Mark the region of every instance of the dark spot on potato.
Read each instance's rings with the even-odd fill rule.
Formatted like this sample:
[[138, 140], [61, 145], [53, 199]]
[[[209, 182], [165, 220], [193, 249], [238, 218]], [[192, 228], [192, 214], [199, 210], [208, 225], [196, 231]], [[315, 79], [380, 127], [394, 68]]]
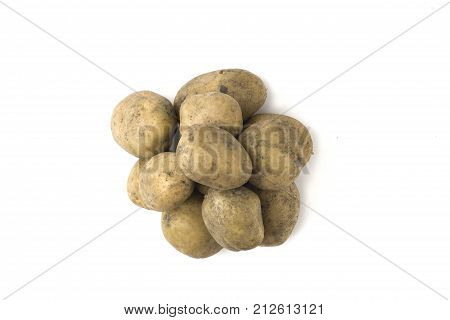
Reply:
[[222, 93], [227, 94], [228, 92], [228, 88], [226, 86], [222, 85], [220, 85], [219, 91]]

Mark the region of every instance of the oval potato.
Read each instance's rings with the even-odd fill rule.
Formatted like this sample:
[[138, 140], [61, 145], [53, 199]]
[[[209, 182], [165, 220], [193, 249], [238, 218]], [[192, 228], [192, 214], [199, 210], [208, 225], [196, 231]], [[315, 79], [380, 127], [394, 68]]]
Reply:
[[129, 175], [127, 183], [127, 190], [129, 198], [134, 204], [140, 207], [145, 208], [146, 208], [141, 198], [140, 191], [139, 177], [141, 169], [145, 162], [143, 160], [139, 159], [135, 164], [132, 169]]
[[264, 246], [277, 246], [283, 244], [290, 236], [297, 222], [300, 208], [300, 195], [297, 186], [293, 183], [287, 187], [275, 191], [267, 190], [260, 190], [256, 188], [251, 188], [258, 196], [261, 202], [261, 209], [264, 228], [264, 239], [261, 245]]
[[205, 224], [212, 236], [221, 246], [233, 251], [248, 250], [260, 245], [264, 237], [264, 228], [261, 213], [261, 205], [258, 196], [250, 190], [244, 187], [241, 187], [236, 189], [223, 191], [215, 190], [210, 190], [205, 196], [202, 206], [202, 213]]
[[204, 223], [202, 216], [202, 208], [203, 196], [196, 192], [194, 192], [189, 199], [178, 207], [174, 209], [163, 212], [161, 220], [161, 225], [164, 236], [171, 245], [177, 250], [193, 258], [204, 258], [209, 257], [219, 252], [222, 248], [211, 236]]
[[313, 143], [310, 135], [306, 127], [297, 120], [287, 116], [271, 114], [259, 114], [251, 118], [247, 123], [247, 128], [243, 131], [239, 137], [240, 142], [251, 157], [253, 166], [253, 172], [249, 182], [253, 185], [260, 189], [267, 190], [276, 190], [290, 185], [299, 174], [301, 170], [309, 160], [313, 152]]
[[230, 96], [219, 92], [211, 92], [207, 93], [197, 94], [188, 96], [181, 105], [180, 114], [180, 130], [182, 135], [186, 128], [195, 125], [215, 126], [227, 131], [236, 136], [241, 132], [243, 124], [241, 109], [237, 101]]
[[185, 84], [178, 92], [174, 101], [174, 106], [179, 114], [181, 105], [188, 96], [201, 93], [214, 92], [219, 92], [230, 95], [239, 103], [242, 111], [242, 115], [244, 120], [248, 118], [263, 106], [267, 96], [267, 91], [261, 79], [249, 71], [238, 69], [223, 69], [203, 74], [194, 78]]
[[140, 173], [140, 193], [141, 199], [146, 207], [153, 210], [160, 211], [169, 210], [177, 207], [189, 198], [194, 189], [195, 185], [191, 180], [186, 177], [177, 165], [175, 152], [164, 152], [153, 157], [145, 163]]
[[176, 151], [178, 163], [181, 169], [188, 178], [196, 182], [215, 189], [226, 190], [236, 188], [246, 183], [250, 177], [252, 170], [251, 160], [249, 156], [242, 146], [230, 133], [219, 128], [195, 125], [190, 127], [186, 131], [181, 137]]
[[163, 97], [155, 93], [148, 91], [140, 91], [129, 95], [118, 104], [114, 110], [111, 121], [111, 128], [114, 139], [124, 150], [137, 157], [147, 159], [158, 153], [168, 150], [173, 132], [176, 127], [177, 123], [175, 110], [170, 101]]

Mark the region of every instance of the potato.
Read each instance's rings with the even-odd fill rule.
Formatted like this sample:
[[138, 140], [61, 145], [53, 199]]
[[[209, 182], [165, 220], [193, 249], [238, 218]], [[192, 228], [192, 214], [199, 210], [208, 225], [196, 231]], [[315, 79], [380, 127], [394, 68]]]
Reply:
[[202, 208], [203, 196], [197, 192], [194, 192], [189, 199], [178, 207], [174, 209], [163, 212], [161, 223], [163, 233], [168, 242], [177, 250], [193, 258], [205, 258], [213, 255], [220, 251], [222, 248], [211, 236], [204, 223], [202, 216]]
[[174, 101], [174, 105], [178, 113], [183, 102], [188, 96], [200, 93], [215, 92], [219, 92], [230, 95], [238, 102], [241, 108], [243, 119], [246, 120], [253, 114], [262, 107], [266, 99], [267, 95], [266, 89], [261, 79], [255, 75], [245, 70], [237, 69], [225, 69], [207, 73], [196, 77], [185, 84], [178, 92]]
[[178, 163], [181, 169], [188, 178], [196, 182], [215, 189], [226, 190], [236, 188], [246, 183], [250, 177], [252, 169], [251, 159], [242, 146], [230, 133], [219, 128], [194, 125], [187, 129], [181, 137], [176, 151]]
[[259, 114], [251, 118], [246, 125], [248, 127], [239, 135], [239, 140], [252, 159], [253, 168], [253, 172], [249, 182], [258, 188], [264, 190], [277, 190], [291, 184], [309, 160], [313, 152], [313, 143], [310, 135], [306, 127], [297, 120], [287, 116], [271, 114]]
[[264, 190], [260, 190], [256, 188], [251, 188], [258, 196], [261, 202], [261, 209], [264, 228], [264, 239], [261, 245], [264, 246], [277, 246], [283, 244], [290, 236], [297, 222], [300, 208], [300, 195], [296, 185], [293, 183], [287, 187], [276, 191]]
[[139, 159], [135, 164], [132, 169], [129, 175], [127, 183], [127, 189], [128, 195], [131, 201], [138, 206], [144, 208], [146, 208], [142, 200], [141, 199], [140, 190], [139, 177], [141, 169], [145, 162], [141, 159]]
[[186, 128], [197, 124], [218, 127], [229, 132], [236, 137], [241, 132], [243, 124], [241, 109], [237, 101], [230, 96], [219, 92], [208, 92], [210, 93], [195, 94], [187, 97], [181, 105], [180, 114], [180, 130], [182, 135]]
[[264, 228], [261, 213], [261, 205], [258, 196], [250, 190], [244, 187], [241, 187], [236, 189], [224, 191], [215, 190], [211, 189], [205, 196], [202, 206], [202, 215], [206, 226], [214, 239], [223, 247], [233, 251], [248, 250], [260, 245], [264, 237]]
[[111, 123], [112, 134], [116, 142], [124, 149], [128, 152], [137, 157], [147, 159], [158, 153], [168, 150], [173, 132], [177, 124], [175, 109], [169, 100], [155, 93], [148, 91], [141, 91], [132, 94], [123, 99], [116, 107], [113, 112]]
[[140, 193], [141, 199], [146, 207], [150, 209], [160, 211], [169, 210], [177, 207], [187, 200], [194, 190], [195, 184], [185, 176], [176, 163], [176, 154], [172, 152], [164, 152], [153, 157], [145, 163], [140, 173]]
[[201, 184], [197, 184], [196, 187], [196, 188], [201, 194], [205, 195], [211, 188], [207, 186]]

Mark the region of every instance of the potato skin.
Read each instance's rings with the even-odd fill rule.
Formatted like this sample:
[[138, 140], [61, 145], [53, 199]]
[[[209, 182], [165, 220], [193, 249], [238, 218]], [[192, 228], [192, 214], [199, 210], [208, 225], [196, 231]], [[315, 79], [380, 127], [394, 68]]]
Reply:
[[195, 185], [191, 180], [186, 177], [177, 165], [175, 152], [164, 152], [153, 157], [145, 163], [140, 173], [139, 182], [140, 180], [140, 193], [141, 199], [146, 207], [153, 210], [160, 211], [169, 210], [177, 207], [189, 198], [194, 189]]
[[114, 110], [111, 121], [111, 128], [114, 139], [124, 150], [137, 157], [147, 159], [158, 153], [168, 150], [173, 132], [176, 127], [177, 123], [175, 110], [170, 101], [163, 97], [155, 93], [148, 91], [140, 91], [129, 95], [118, 104]]
[[188, 96], [181, 105], [180, 114], [180, 130], [182, 135], [185, 130], [185, 128], [194, 125], [202, 125], [218, 127], [229, 132], [236, 137], [241, 132], [243, 125], [242, 114], [241, 109], [237, 101], [230, 96], [219, 92], [209, 92], [207, 93], [197, 94]]
[[253, 166], [253, 172], [249, 182], [258, 188], [264, 190], [277, 190], [291, 184], [309, 160], [313, 152], [313, 143], [310, 135], [306, 127], [300, 122], [288, 116], [271, 114], [260, 114], [252, 117], [247, 123], [246, 128], [239, 137], [240, 142], [251, 157]]
[[134, 204], [140, 207], [145, 208], [146, 208], [141, 198], [140, 191], [139, 177], [141, 169], [144, 164], [144, 160], [139, 159], [134, 165], [129, 175], [127, 183], [127, 190], [129, 198]]
[[193, 258], [204, 258], [209, 257], [219, 252], [222, 248], [211, 236], [204, 223], [202, 216], [202, 208], [203, 196], [197, 192], [194, 192], [189, 199], [178, 207], [174, 209], [163, 212], [161, 220], [161, 225], [164, 236], [171, 245], [177, 250]]
[[178, 114], [183, 102], [187, 96], [200, 93], [215, 92], [221, 92], [229, 95], [235, 99], [239, 104], [242, 110], [242, 115], [244, 120], [248, 119], [254, 113], [261, 108], [265, 101], [267, 96], [267, 91], [261, 79], [249, 71], [238, 69], [223, 69], [203, 74], [194, 78], [185, 84], [178, 92], [174, 101], [174, 105]]
[[196, 125], [190, 127], [181, 137], [176, 151], [178, 163], [181, 169], [188, 178], [196, 182], [215, 189], [226, 190], [236, 188], [246, 183], [250, 177], [252, 169], [251, 159], [242, 146], [230, 133], [216, 127], [208, 127]]
[[294, 183], [282, 189], [274, 191], [266, 190], [260, 190], [253, 187], [252, 189], [258, 196], [261, 202], [261, 209], [264, 227], [264, 239], [261, 246], [277, 246], [283, 244], [290, 236], [297, 222], [300, 208], [300, 194], [296, 185]]
[[261, 205], [258, 196], [250, 190], [244, 187], [241, 187], [236, 189], [224, 191], [215, 190], [211, 189], [205, 196], [202, 206], [202, 213], [205, 224], [214, 239], [223, 247], [233, 251], [248, 250], [260, 245], [264, 237], [264, 228], [261, 213]]

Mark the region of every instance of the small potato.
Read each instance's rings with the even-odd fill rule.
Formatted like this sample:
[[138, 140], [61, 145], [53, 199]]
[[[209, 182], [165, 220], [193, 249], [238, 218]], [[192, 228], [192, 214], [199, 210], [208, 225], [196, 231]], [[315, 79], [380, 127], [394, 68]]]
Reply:
[[283, 115], [267, 114], [259, 114], [251, 118], [246, 124], [247, 128], [239, 135], [239, 140], [252, 159], [253, 168], [253, 172], [249, 182], [258, 188], [264, 190], [277, 190], [291, 184], [309, 160], [313, 152], [313, 143], [310, 135], [306, 127], [301, 123], [295, 119]]
[[141, 199], [140, 190], [139, 177], [141, 169], [145, 162], [141, 159], [136, 162], [131, 171], [128, 178], [127, 185], [127, 189], [128, 195], [131, 201], [138, 206], [144, 208], [146, 208], [142, 200]]
[[168, 242], [177, 250], [193, 258], [204, 258], [209, 257], [219, 252], [222, 248], [211, 236], [204, 223], [202, 216], [202, 206], [203, 196], [196, 192], [194, 192], [189, 199], [178, 207], [169, 211], [163, 212], [161, 223], [163, 233]]
[[237, 101], [230, 96], [219, 92], [208, 92], [210, 93], [197, 94], [189, 96], [185, 99], [181, 106], [180, 113], [180, 130], [182, 135], [186, 128], [195, 125], [215, 126], [227, 131], [236, 136], [241, 132], [243, 124], [241, 109]]
[[174, 101], [174, 105], [178, 113], [183, 102], [189, 95], [211, 92], [220, 92], [231, 96], [238, 102], [242, 110], [242, 115], [244, 120], [248, 119], [254, 113], [261, 108], [265, 101], [267, 96], [266, 88], [260, 78], [246, 70], [236, 69], [224, 69], [200, 75], [186, 83], [178, 92]]
[[198, 184], [197, 183], [196, 188], [201, 194], [206, 195], [207, 193], [211, 188], [207, 186], [201, 184]]
[[297, 222], [300, 208], [300, 195], [296, 185], [293, 183], [287, 187], [276, 191], [262, 190], [255, 188], [251, 188], [258, 196], [261, 202], [261, 209], [264, 227], [264, 239], [261, 245], [264, 246], [277, 246], [283, 244], [290, 236]]
[[112, 134], [116, 142], [124, 149], [128, 152], [137, 157], [147, 159], [158, 153], [168, 150], [173, 132], [176, 127], [177, 123], [175, 110], [170, 101], [163, 97], [155, 93], [148, 91], [141, 91], [132, 94], [123, 99], [116, 107], [113, 112], [111, 123]]
[[228, 132], [215, 127], [207, 127], [195, 125], [190, 127], [186, 131], [181, 137], [176, 151], [178, 163], [181, 169], [188, 178], [196, 182], [215, 189], [226, 190], [236, 188], [246, 183], [250, 177], [252, 169], [250, 157], [239, 142]]
[[250, 190], [244, 187], [241, 187], [236, 189], [224, 191], [214, 190], [211, 189], [206, 195], [202, 207], [202, 213], [205, 224], [212, 236], [221, 246], [233, 251], [248, 250], [260, 245], [264, 237], [264, 228], [261, 213], [261, 205], [258, 196]]
[[175, 152], [164, 152], [153, 157], [145, 163], [140, 173], [140, 192], [141, 200], [147, 208], [158, 211], [170, 210], [177, 207], [189, 198], [193, 191], [195, 186], [193, 182], [186, 177], [177, 165]]

